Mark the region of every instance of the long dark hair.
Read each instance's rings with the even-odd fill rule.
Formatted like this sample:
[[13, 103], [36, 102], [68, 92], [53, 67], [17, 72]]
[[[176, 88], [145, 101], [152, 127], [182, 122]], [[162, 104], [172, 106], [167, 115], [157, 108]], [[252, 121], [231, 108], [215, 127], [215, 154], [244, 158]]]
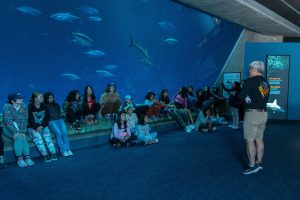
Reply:
[[138, 122], [139, 120], [138, 124], [143, 125], [145, 125], [145, 117], [148, 115], [144, 114], [141, 114], [139, 117]]
[[76, 97], [77, 94], [81, 94], [80, 93], [78, 90], [71, 90], [68, 95], [66, 99], [66, 101], [67, 101], [70, 103], [74, 101], [77, 101], [80, 99], [77, 100]]
[[146, 94], [145, 99], [150, 100], [150, 98], [153, 94], [153, 99], [155, 97], [155, 93], [150, 91]]
[[[198, 89], [196, 92], [196, 94], [197, 98], [202, 97], [203, 97], [203, 90], [202, 89]], [[199, 92], [201, 92], [201, 96], [199, 96]]]
[[237, 91], [241, 89], [240, 82], [236, 81], [234, 81], [234, 88], [233, 89]]
[[87, 102], [87, 91], [89, 87], [92, 91], [91, 98], [91, 99], [95, 100], [96, 98], [95, 93], [94, 95], [94, 91], [91, 85], [87, 85], [86, 87], [85, 85], [84, 92], [84, 102]]
[[159, 99], [160, 101], [164, 101], [163, 102], [168, 104], [170, 101], [169, 97], [167, 96], [166, 98], [163, 94], [166, 92], [168, 92], [168, 90], [167, 89], [163, 89], [160, 94]]
[[[45, 93], [44, 94], [44, 104], [46, 105], [50, 105], [49, 98], [51, 96], [53, 96], [54, 99], [54, 94], [51, 92], [47, 92]], [[55, 102], [54, 100], [52, 104], [56, 103]]]
[[30, 103], [34, 104], [35, 98], [36, 98], [43, 93], [37, 92], [33, 92], [29, 101]]
[[188, 91], [186, 87], [181, 87], [181, 89], [179, 93], [180, 94], [182, 98], [186, 98], [187, 97], [187, 93]]
[[[191, 85], [187, 87], [187, 93], [190, 95], [194, 95], [193, 89], [193, 85], [192, 87]], [[192, 91], [190, 94], [189, 90], [191, 87]]]
[[[116, 122], [118, 125], [118, 127], [120, 130], [122, 125], [121, 120], [121, 116], [122, 114], [126, 114], [127, 113], [123, 110], [118, 113]], [[125, 117], [124, 126], [125, 130], [127, 127], [127, 121]]]

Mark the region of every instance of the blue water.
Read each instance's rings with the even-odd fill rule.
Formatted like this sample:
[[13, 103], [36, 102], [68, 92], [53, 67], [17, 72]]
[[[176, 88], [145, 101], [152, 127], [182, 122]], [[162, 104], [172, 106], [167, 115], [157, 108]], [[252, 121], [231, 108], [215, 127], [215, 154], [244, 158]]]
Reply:
[[[29, 99], [33, 91], [45, 92], [50, 91], [54, 92], [57, 102], [62, 103], [69, 91], [76, 88], [82, 92], [85, 85], [92, 84], [98, 98], [103, 92], [108, 82], [114, 82], [122, 98], [127, 94], [132, 95], [136, 102], [142, 102], [147, 91], [152, 90], [158, 95], [161, 89], [168, 88], [170, 93], [174, 93], [181, 85], [192, 85], [196, 88], [213, 85], [236, 41], [242, 29], [238, 26], [207, 15], [175, 3], [171, 1], [149, 0], [71, 0], [1, 0], [0, 9], [1, 30], [0, 35], [1, 44], [0, 53], [0, 64], [1, 68], [0, 81], [0, 100], [1, 106], [6, 101], [8, 93], [19, 91]], [[84, 34], [93, 40], [93, 47], [84, 47], [73, 42], [72, 32]], [[142, 56], [134, 47], [130, 47], [130, 34], [136, 43], [145, 50], [147, 49], [152, 65], [141, 62]], [[57, 21], [49, 16], [59, 12], [68, 12], [78, 18], [70, 22], [66, 21]], [[26, 6], [39, 10], [31, 14], [21, 12], [17, 7]], [[91, 50], [98, 50], [102, 52], [100, 57], [89, 56], [86, 52]], [[100, 13], [91, 15], [83, 12], [89, 12], [87, 6], [97, 9]], [[100, 18], [100, 21], [91, 21], [90, 16]], [[165, 23], [170, 26], [160, 26]]]

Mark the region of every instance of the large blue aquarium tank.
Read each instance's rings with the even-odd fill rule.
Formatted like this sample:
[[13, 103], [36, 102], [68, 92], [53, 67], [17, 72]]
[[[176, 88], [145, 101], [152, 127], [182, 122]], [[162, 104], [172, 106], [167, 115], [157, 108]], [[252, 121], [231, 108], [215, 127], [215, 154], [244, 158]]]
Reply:
[[243, 28], [212, 16], [207, 15], [171, 1], [151, 0], [33, 0], [1, 0], [0, 7], [1, 33], [0, 64], [1, 68], [0, 81], [1, 107], [7, 100], [7, 94], [14, 92], [21, 92], [26, 98], [27, 103], [33, 91], [41, 92], [52, 91], [55, 95], [57, 102], [62, 103], [70, 90], [77, 89], [83, 92], [84, 87], [89, 84], [93, 86], [98, 98], [104, 91], [107, 84], [111, 82], [115, 83], [122, 100], [129, 93], [137, 104], [143, 102], [145, 94], [150, 90], [157, 94], [166, 87], [173, 94], [182, 86], [193, 85], [195, 89], [202, 88], [207, 85], [212, 86], [223, 67]]

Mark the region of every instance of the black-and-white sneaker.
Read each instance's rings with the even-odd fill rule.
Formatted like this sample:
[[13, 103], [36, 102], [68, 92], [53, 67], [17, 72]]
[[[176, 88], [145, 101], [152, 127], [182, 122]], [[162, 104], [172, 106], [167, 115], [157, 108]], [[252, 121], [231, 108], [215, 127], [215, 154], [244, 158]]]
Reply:
[[246, 168], [243, 172], [244, 175], [247, 175], [256, 173], [261, 169], [257, 166], [259, 165], [253, 165], [255, 166], [250, 167], [252, 166], [248, 166], [248, 168]]
[[256, 164], [256, 165], [258, 169], [259, 172], [259, 170], [263, 170], [263, 168], [262, 163], [260, 163]]

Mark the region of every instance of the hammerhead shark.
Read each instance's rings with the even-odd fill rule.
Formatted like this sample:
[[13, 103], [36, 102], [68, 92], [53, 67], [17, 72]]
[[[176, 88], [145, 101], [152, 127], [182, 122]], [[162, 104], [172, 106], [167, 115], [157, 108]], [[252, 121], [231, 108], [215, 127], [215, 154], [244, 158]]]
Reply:
[[141, 58], [141, 62], [148, 65], [153, 65], [153, 63], [150, 58], [149, 53], [148, 55], [147, 49], [144, 48], [134, 41], [132, 35], [130, 35], [130, 47], [134, 47], [140, 56]]

